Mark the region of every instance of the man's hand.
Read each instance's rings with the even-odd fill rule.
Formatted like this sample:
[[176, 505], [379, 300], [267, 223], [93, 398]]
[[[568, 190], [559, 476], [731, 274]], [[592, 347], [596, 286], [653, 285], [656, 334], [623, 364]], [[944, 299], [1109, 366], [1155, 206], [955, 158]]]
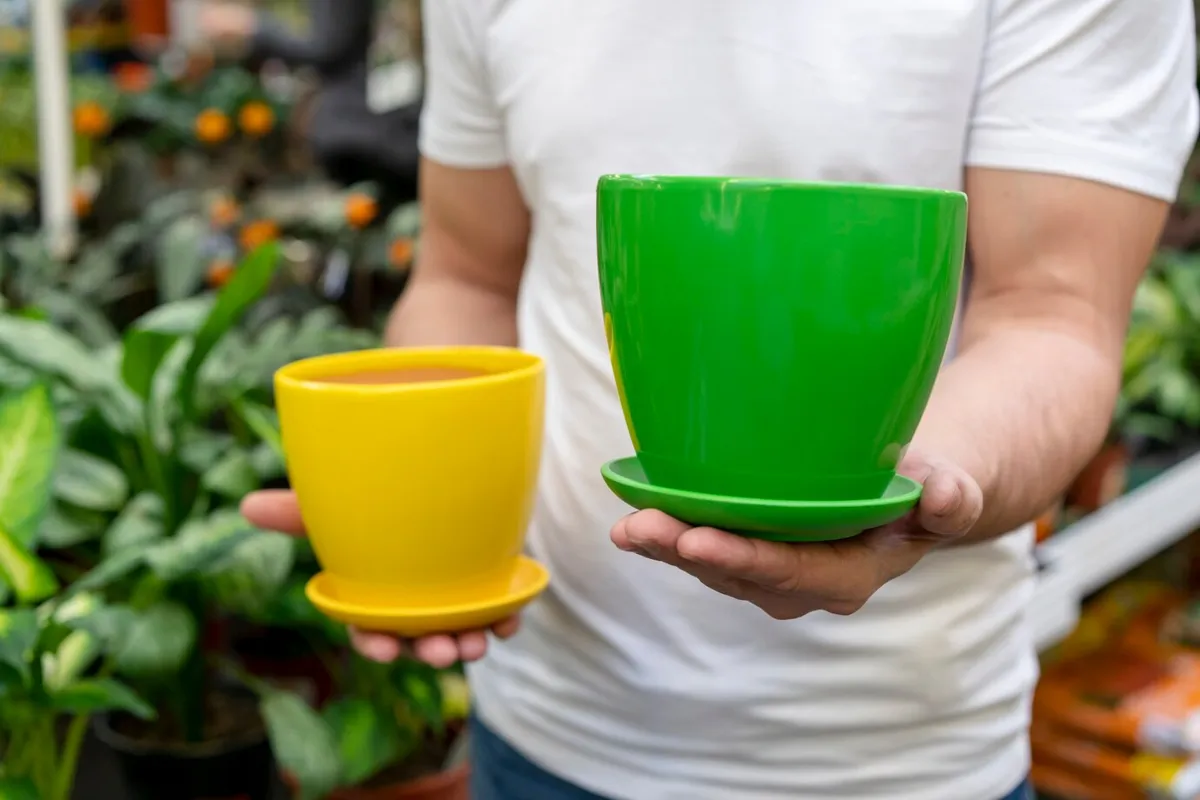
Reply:
[[749, 538], [710, 528], [693, 528], [658, 511], [640, 511], [623, 518], [612, 528], [611, 539], [618, 548], [678, 567], [718, 592], [753, 603], [775, 619], [794, 619], [819, 610], [845, 616], [859, 610], [882, 585], [908, 571], [931, 549], [952, 543], [970, 530], [982, 513], [983, 497], [977, 482], [957, 466], [910, 451], [898, 470], [925, 485], [918, 508], [901, 520], [848, 539], [826, 543], [788, 544]]
[[[448, 667], [459, 661], [471, 661], [480, 659], [485, 655], [488, 644], [487, 636], [489, 632], [501, 638], [507, 638], [515, 634], [519, 627], [519, 618], [514, 616], [495, 624], [490, 631], [478, 630], [425, 637], [415, 640], [402, 640], [387, 634], [350, 629], [351, 640], [356, 650], [365, 657], [380, 662], [390, 662], [407, 653], [435, 667]], [[247, 496], [242, 505], [242, 512], [249, 521], [258, 527], [298, 536], [304, 536], [304, 528], [295, 494], [285, 490], [259, 491]]]

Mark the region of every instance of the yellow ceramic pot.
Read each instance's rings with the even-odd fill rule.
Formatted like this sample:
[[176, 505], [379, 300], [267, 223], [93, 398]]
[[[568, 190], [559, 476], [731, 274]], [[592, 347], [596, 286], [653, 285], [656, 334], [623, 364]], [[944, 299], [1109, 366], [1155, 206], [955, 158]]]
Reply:
[[544, 365], [538, 357], [516, 349], [492, 347], [454, 347], [374, 350], [310, 358], [286, 366], [275, 375], [275, 386], [289, 477], [323, 572], [309, 587], [309, 595], [330, 616], [369, 625], [371, 610], [397, 610], [410, 621], [374, 627], [437, 629], [437, 619], [414, 620], [432, 609], [464, 626], [481, 623], [502, 599], [538, 593], [545, 584], [544, 569], [531, 571], [521, 552], [534, 498], [543, 431]]

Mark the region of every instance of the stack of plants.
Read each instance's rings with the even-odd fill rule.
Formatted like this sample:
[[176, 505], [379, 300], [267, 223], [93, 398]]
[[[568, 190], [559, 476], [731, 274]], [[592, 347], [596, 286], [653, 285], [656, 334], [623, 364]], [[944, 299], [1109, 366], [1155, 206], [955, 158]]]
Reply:
[[[303, 583], [317, 568], [306, 542], [252, 528], [236, 510], [241, 497], [258, 487], [287, 485], [269, 382], [275, 366], [294, 357], [370, 344], [338, 324], [334, 310], [320, 307], [298, 317], [270, 311], [281, 262], [279, 245], [267, 243], [245, 257], [218, 293], [203, 293], [158, 306], [123, 326], [108, 320], [108, 330], [82, 335], [33, 291], [10, 299], [0, 318], [0, 799], [63, 800], [70, 797], [82, 741], [92, 732], [119, 762], [131, 796], [148, 800], [235, 796], [266, 798], [281, 772], [297, 797], [320, 798], [350, 786], [360, 793], [438, 771], [457, 753], [451, 747], [466, 707], [462, 678], [409, 662], [383, 667], [350, 655], [341, 629], [317, 614], [303, 597]], [[285, 631], [308, 645], [332, 683], [321, 709], [274, 681], [241, 652], [234, 631]], [[434, 779], [450, 797], [463, 797], [462, 768]]]

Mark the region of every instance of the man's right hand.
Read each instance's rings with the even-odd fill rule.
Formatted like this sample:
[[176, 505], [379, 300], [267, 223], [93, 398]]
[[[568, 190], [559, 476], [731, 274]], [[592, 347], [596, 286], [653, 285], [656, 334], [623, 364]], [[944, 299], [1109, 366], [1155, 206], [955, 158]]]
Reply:
[[[472, 661], [480, 659], [486, 654], [489, 632], [501, 638], [507, 638], [515, 634], [519, 627], [519, 617], [513, 616], [494, 625], [490, 630], [474, 630], [452, 634], [433, 635], [413, 640], [402, 640], [388, 634], [350, 628], [351, 640], [356, 650], [365, 657], [380, 662], [390, 662], [407, 653], [435, 667], [448, 667], [459, 661]], [[298, 536], [306, 535], [295, 494], [287, 490], [266, 490], [249, 494], [242, 503], [241, 512], [253, 524], [261, 528]]]

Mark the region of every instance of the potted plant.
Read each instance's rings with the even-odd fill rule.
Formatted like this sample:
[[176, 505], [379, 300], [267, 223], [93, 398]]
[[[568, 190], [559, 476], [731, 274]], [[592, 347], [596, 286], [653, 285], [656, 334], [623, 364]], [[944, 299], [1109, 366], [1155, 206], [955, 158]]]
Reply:
[[[67, 591], [104, 581], [115, 601], [107, 629], [114, 673], [125, 676], [161, 710], [151, 723], [120, 714], [102, 718], [99, 727], [103, 740], [120, 753], [128, 780], [139, 797], [266, 796], [271, 773], [270, 756], [254, 695], [219, 679], [206, 646], [218, 598], [268, 596], [288, 575], [294, 543], [281, 536], [252, 530], [231, 507], [258, 479], [253, 467], [263, 458], [249, 444], [264, 412], [240, 394], [201, 380], [202, 369], [221, 339], [270, 284], [278, 258], [276, 248], [266, 247], [249, 257], [218, 297], [162, 307], [138, 321], [104, 357], [94, 357], [77, 340], [45, 321], [12, 316], [0, 317], [0, 352], [41, 379], [53, 382], [62, 398], [65, 445], [53, 482], [53, 507], [75, 532], [62, 560], [86, 563], [99, 554], [99, 562]], [[210, 780], [222, 774], [216, 767], [234, 762], [254, 764], [240, 771], [243, 784], [216, 791]], [[213, 417], [241, 426], [240, 435], [209, 430]], [[170, 784], [157, 783], [166, 770]]]
[[468, 800], [468, 763], [466, 758], [464, 726], [468, 707], [466, 681], [459, 670], [438, 670], [409, 658], [385, 666], [350, 654], [338, 674], [337, 696], [319, 711], [304, 709], [305, 728], [313, 739], [327, 742], [326, 748], [336, 755], [318, 771], [309, 766], [303, 773], [293, 770], [294, 765], [285, 763], [285, 779], [297, 798], [327, 797], [331, 800]]
[[[100, 653], [96, 639], [87, 631], [70, 629], [60, 621], [66, 616], [54, 605], [60, 579], [33, 553], [50, 497], [58, 452], [58, 422], [48, 388], [34, 383], [25, 389], [0, 396], [0, 513], [0, 796], [8, 800], [69, 800], [82, 741], [92, 714], [118, 710], [143, 718], [152, 718], [154, 711], [127, 686], [92, 666]], [[86, 616], [86, 607], [69, 610], [77, 619]]]

